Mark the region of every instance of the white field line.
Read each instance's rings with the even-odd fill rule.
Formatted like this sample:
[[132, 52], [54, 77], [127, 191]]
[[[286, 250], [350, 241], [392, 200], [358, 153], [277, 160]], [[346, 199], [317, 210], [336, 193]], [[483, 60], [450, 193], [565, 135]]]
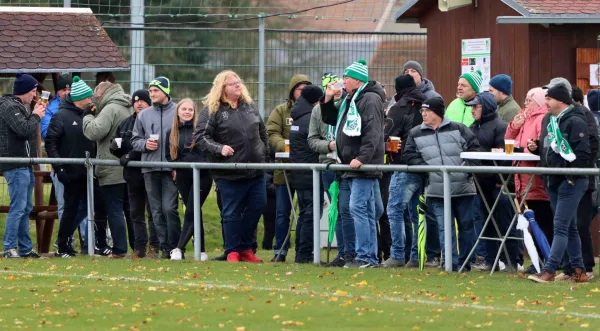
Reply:
[[[187, 282], [156, 280], [140, 278], [117, 276], [78, 275], [74, 275], [20, 271], [0, 270], [0, 274], [27, 275], [43, 277], [84, 279], [99, 280], [116, 280], [165, 285], [203, 288], [218, 289], [227, 289], [238, 290], [246, 288], [258, 291], [299, 293], [306, 295], [316, 295], [325, 297], [330, 296], [354, 298], [354, 295], [292, 289], [268, 287], [234, 284], [225, 284], [202, 282], [197, 283]], [[450, 307], [495, 312], [506, 312], [511, 313], [515, 312], [526, 313], [536, 315], [569, 315], [583, 318], [587, 318], [600, 320], [600, 314], [590, 314], [557, 310], [534, 310], [530, 309], [499, 307], [487, 305], [472, 304], [452, 303], [440, 301], [417, 299], [409, 299], [386, 296], [366, 296], [360, 295], [360, 299], [373, 300], [381, 300], [398, 303], [407, 303], [424, 305], [445, 306]]]

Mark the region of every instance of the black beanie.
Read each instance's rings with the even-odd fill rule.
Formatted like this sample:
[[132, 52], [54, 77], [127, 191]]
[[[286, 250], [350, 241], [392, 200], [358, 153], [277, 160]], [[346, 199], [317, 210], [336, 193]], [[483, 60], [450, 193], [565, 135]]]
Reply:
[[568, 89], [563, 85], [557, 85], [547, 90], [548, 91], [546, 96], [569, 105], [572, 104], [572, 99]]
[[148, 105], [152, 105], [148, 90], [142, 89], [137, 91], [132, 95], [132, 104], [135, 104], [135, 102], [141, 100], [145, 101]]
[[59, 76], [57, 80], [56, 87], [57, 92], [66, 88], [70, 88], [72, 85], [72, 78], [70, 74], [64, 74], [60, 76]]
[[323, 96], [323, 91], [319, 86], [313, 85], [307, 85], [301, 89], [301, 96], [311, 104], [313, 104], [319, 101]]
[[404, 90], [408, 88], [412, 88], [416, 87], [416, 85], [412, 76], [408, 74], [398, 76], [395, 80], [395, 87], [396, 93], [399, 93]]
[[13, 86], [13, 95], [24, 95], [36, 88], [37, 88], [38, 84], [37, 80], [31, 76], [27, 74], [17, 74], [16, 79]]
[[445, 107], [443, 99], [439, 97], [433, 97], [435, 98], [430, 98], [424, 101], [422, 105], [421, 106], [422, 109], [427, 109], [433, 112], [441, 118], [443, 119], [444, 117], [445, 111]]

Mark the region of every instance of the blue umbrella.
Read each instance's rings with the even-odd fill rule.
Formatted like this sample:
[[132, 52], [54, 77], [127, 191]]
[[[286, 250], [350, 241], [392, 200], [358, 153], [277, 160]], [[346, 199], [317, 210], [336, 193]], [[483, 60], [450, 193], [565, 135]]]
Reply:
[[549, 255], [550, 251], [550, 246], [547, 239], [545, 235], [539, 226], [539, 225], [535, 219], [535, 215], [533, 211], [529, 209], [526, 209], [523, 214], [529, 223], [529, 228], [543, 256], [545, 261], [546, 261]]

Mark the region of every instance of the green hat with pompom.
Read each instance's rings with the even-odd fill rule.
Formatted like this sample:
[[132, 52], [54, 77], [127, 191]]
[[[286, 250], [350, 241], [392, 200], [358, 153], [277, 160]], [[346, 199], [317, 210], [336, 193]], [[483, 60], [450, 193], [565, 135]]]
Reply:
[[87, 98], [92, 97], [93, 93], [92, 89], [82, 80], [81, 80], [79, 76], [74, 76], [72, 86], [70, 94], [72, 102], [73, 101], [79, 101]]
[[344, 70], [343, 77], [350, 77], [365, 83], [368, 82], [368, 70], [367, 63], [364, 59], [360, 59], [353, 63], [348, 67]]

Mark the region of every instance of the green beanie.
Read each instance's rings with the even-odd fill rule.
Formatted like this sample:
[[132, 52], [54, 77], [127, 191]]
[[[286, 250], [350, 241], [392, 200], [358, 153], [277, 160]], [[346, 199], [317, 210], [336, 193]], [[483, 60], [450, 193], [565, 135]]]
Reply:
[[79, 101], [93, 96], [93, 92], [91, 88], [82, 80], [81, 80], [79, 76], [74, 76], [70, 94], [72, 102], [73, 101]]
[[368, 71], [367, 62], [363, 59], [359, 59], [358, 61], [353, 63], [348, 67], [344, 70], [343, 77], [350, 77], [365, 83], [369, 82], [368, 81]]
[[458, 78], [463, 78], [467, 80], [472, 87], [476, 93], [480, 93], [480, 89], [483, 81], [482, 73], [479, 69], [475, 71], [471, 71], [463, 74]]

